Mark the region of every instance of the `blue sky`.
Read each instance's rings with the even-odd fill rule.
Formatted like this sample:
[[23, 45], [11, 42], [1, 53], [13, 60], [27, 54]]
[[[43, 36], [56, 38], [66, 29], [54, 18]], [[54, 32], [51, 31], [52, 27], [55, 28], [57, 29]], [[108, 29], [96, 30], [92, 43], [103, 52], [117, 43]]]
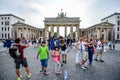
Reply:
[[85, 28], [93, 25], [99, 23], [101, 19], [110, 15], [116, 12], [120, 13], [120, 0], [0, 0], [0, 14], [6, 14], [11, 13], [24, 19], [27, 24], [30, 24], [36, 27], [43, 28], [44, 26], [44, 25], [43, 21], [45, 17], [57, 17], [58, 12], [60, 12], [62, 8], [64, 12], [66, 12], [68, 17], [80, 17], [81, 23], [80, 21], [80, 26], [81, 28]]

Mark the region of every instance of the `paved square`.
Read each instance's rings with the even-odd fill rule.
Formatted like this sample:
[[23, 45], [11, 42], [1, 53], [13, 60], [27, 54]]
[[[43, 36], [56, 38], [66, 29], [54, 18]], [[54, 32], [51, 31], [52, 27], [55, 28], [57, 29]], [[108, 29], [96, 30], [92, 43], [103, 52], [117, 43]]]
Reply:
[[[37, 50], [38, 49], [31, 46], [27, 49], [25, 49], [25, 55], [27, 58], [29, 67], [32, 74], [32, 78], [29, 80], [63, 80], [64, 75], [64, 71], [66, 69], [68, 73], [69, 77], [69, 80], [120, 80], [120, 51], [114, 51], [116, 50], [111, 51], [109, 50], [106, 54], [105, 52], [103, 58], [105, 62], [104, 63], [98, 62], [93, 61], [93, 65], [88, 67], [89, 68], [85, 70], [81, 69], [81, 66], [75, 66], [75, 60], [76, 50], [74, 48], [70, 48], [70, 52], [66, 55], [68, 55], [67, 60], [67, 64], [64, 64], [64, 65], [61, 69], [63, 72], [61, 75], [55, 75], [54, 72], [54, 63], [52, 57], [50, 56], [48, 69], [49, 75], [47, 76], [43, 75], [43, 73], [41, 72], [39, 72], [41, 68], [40, 61], [38, 60], [36, 60]], [[0, 52], [0, 80], [17, 80], [16, 73], [15, 75], [15, 70], [13, 60], [6, 52]], [[23, 77], [22, 80], [27, 80], [26, 72], [25, 71], [22, 65], [20, 70]]]

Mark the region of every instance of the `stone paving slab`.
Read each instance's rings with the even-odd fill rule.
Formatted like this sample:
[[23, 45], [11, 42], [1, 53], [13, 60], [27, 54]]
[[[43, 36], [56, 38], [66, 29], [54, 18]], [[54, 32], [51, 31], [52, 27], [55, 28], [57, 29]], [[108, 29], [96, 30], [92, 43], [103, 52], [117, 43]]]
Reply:
[[[103, 63], [94, 61], [92, 66], [89, 66], [88, 69], [84, 70], [79, 66], [75, 66], [75, 56], [77, 51], [73, 48], [70, 48], [70, 52], [66, 55], [68, 55], [67, 62], [67, 64], [63, 64], [65, 65], [60, 69], [64, 72], [64, 70], [68, 70], [69, 80], [120, 80], [120, 51], [115, 51], [117, 50], [111, 51], [113, 50], [106, 52], [108, 53], [104, 53], [104, 57], [103, 58], [105, 62]], [[27, 58], [29, 67], [32, 74], [32, 78], [29, 80], [63, 80], [64, 74], [63, 72], [61, 75], [55, 75], [54, 72], [54, 63], [52, 57], [50, 56], [48, 68], [49, 75], [47, 76], [43, 75], [43, 73], [41, 72], [39, 72], [41, 68], [40, 61], [38, 60], [36, 60], [37, 50], [38, 49], [31, 46], [27, 49], [25, 49], [25, 55]], [[0, 52], [0, 80], [17, 80], [16, 73], [15, 75], [15, 70], [13, 60], [6, 52], [2, 52], [1, 54]], [[23, 77], [22, 80], [28, 80], [26, 74], [26, 73], [22, 65], [20, 70]]]

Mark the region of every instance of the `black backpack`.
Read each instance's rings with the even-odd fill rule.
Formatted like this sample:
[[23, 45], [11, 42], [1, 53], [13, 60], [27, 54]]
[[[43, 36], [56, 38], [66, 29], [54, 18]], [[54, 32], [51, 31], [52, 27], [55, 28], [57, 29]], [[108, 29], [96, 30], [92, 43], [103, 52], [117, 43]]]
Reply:
[[11, 46], [13, 47], [9, 48], [9, 52], [10, 56], [14, 59], [16, 59], [20, 58], [20, 54], [21, 55], [19, 51], [19, 47], [21, 46]]

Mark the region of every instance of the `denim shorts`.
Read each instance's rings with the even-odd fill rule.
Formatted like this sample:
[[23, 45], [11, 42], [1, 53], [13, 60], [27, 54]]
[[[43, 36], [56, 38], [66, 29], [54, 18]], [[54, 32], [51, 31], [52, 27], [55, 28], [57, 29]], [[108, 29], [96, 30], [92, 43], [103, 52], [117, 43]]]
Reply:
[[18, 69], [20, 68], [20, 65], [21, 63], [23, 67], [27, 67], [28, 66], [27, 61], [27, 59], [25, 58], [21, 60], [20, 59], [16, 59], [14, 60], [15, 64], [15, 68]]
[[48, 59], [43, 59], [45, 60], [40, 60], [42, 67], [47, 67], [48, 65]]

